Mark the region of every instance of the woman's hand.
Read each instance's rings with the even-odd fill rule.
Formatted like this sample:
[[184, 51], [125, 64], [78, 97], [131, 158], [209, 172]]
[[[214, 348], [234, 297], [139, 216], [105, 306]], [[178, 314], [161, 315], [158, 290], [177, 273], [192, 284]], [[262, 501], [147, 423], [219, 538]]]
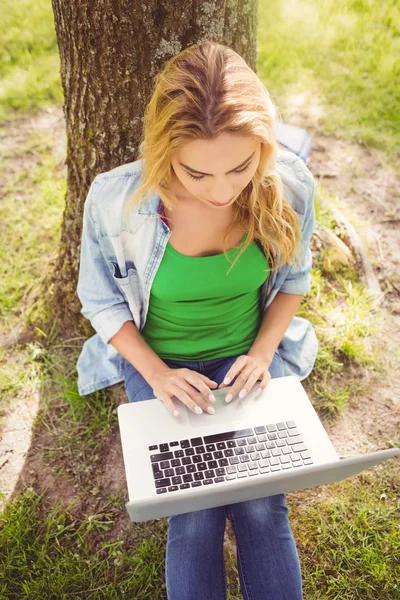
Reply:
[[271, 376], [268, 370], [273, 359], [256, 356], [248, 355], [239, 356], [226, 374], [223, 382], [218, 387], [220, 388], [229, 386], [234, 379], [237, 378], [228, 394], [225, 398], [226, 402], [232, 401], [236, 393], [240, 391], [239, 397], [243, 398], [249, 393], [256, 382], [261, 380], [256, 390], [256, 396], [260, 394], [262, 390], [266, 387], [270, 380]]

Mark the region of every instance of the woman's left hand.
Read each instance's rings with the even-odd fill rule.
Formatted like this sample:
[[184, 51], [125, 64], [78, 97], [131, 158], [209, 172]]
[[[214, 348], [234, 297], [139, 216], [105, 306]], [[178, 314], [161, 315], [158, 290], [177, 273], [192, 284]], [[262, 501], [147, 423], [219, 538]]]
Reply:
[[256, 390], [256, 395], [260, 394], [262, 390], [266, 387], [270, 380], [271, 376], [268, 370], [272, 361], [267, 358], [248, 355], [241, 355], [236, 360], [226, 374], [223, 382], [217, 388], [221, 388], [229, 386], [234, 379], [237, 378], [228, 394], [225, 398], [225, 401], [230, 402], [240, 390], [239, 397], [243, 398], [249, 393], [256, 382], [261, 380]]

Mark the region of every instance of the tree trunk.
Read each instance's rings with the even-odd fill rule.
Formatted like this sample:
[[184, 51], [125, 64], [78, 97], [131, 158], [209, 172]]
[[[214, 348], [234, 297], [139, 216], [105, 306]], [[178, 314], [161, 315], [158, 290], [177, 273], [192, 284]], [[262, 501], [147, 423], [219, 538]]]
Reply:
[[30, 295], [26, 323], [40, 327], [46, 334], [53, 326], [53, 332], [63, 338], [76, 334], [89, 336], [95, 333], [89, 322], [80, 315], [81, 306], [76, 291], [79, 261], [83, 206], [90, 184], [96, 175], [122, 164], [136, 160], [139, 141], [142, 134], [142, 115], [152, 93], [154, 77], [169, 58], [193, 43], [208, 39], [230, 46], [242, 56], [252, 69], [256, 71], [257, 23], [257, 0], [226, 2], [221, 1], [183, 3], [179, 0], [149, 0], [145, 2], [122, 0], [99, 2], [92, 0], [52, 0], [60, 57], [67, 139], [67, 190], [64, 216], [57, 259], [50, 266], [40, 285]]

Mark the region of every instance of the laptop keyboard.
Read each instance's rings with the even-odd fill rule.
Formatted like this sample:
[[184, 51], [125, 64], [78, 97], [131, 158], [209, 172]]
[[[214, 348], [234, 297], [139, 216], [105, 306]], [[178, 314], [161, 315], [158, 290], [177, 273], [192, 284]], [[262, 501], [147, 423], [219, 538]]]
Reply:
[[159, 494], [232, 480], [314, 464], [294, 420], [256, 427], [237, 430], [177, 441], [173, 441], [149, 446], [150, 455], [156, 492]]

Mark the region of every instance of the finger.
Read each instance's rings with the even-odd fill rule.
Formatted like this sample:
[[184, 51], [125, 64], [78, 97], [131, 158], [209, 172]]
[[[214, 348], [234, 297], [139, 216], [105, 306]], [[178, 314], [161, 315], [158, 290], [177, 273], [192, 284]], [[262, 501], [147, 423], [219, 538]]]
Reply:
[[171, 401], [173, 400], [166, 395], [162, 397], [158, 396], [158, 397], [163, 403], [166, 407], [169, 412], [175, 417], [178, 417], [180, 413], [179, 412], [176, 408], [174, 403]]
[[[186, 380], [202, 393], [207, 400], [211, 402], [215, 402], [215, 398], [210, 388], [203, 379], [199, 378], [197, 373], [191, 372], [186, 378]], [[207, 404], [206, 407], [210, 405]]]
[[[184, 381], [179, 383], [179, 385], [173, 386], [173, 391], [174, 395], [186, 405], [190, 409], [196, 414], [201, 414], [203, 410], [200, 405], [202, 405], [207, 412], [209, 407], [214, 410], [209, 403], [206, 402], [199, 392], [198, 392], [192, 387]], [[194, 395], [196, 397], [197, 403], [193, 398]]]
[[244, 398], [251, 392], [254, 385], [258, 380], [262, 380], [264, 375], [265, 369], [259, 367], [254, 369], [243, 386], [239, 391], [239, 397]]
[[271, 375], [269, 371], [267, 371], [264, 376], [262, 380], [256, 387], [255, 392], [255, 396], [259, 396], [266, 387], [270, 381], [271, 379]]
[[[193, 401], [205, 411], [209, 412], [210, 414], [214, 414], [215, 412], [210, 403], [210, 400], [204, 398], [201, 392], [197, 390], [197, 386], [202, 386], [194, 375], [195, 382], [193, 387], [190, 383], [185, 380], [179, 383], [179, 387], [184, 390]], [[205, 385], [206, 391], [206, 395], [210, 395], [211, 391]], [[210, 411], [209, 409], [213, 409]]]
[[248, 379], [254, 367], [249, 367], [240, 372], [231, 388], [228, 393], [225, 397], [225, 401], [229, 402], [234, 398], [237, 393], [242, 389], [245, 383]]
[[238, 357], [226, 374], [222, 382], [219, 387], [226, 387], [233, 384], [232, 382], [240, 371], [242, 370], [245, 365], [247, 360], [247, 356], [243, 355]]
[[218, 383], [212, 380], [206, 376], [200, 373], [198, 373], [194, 371], [189, 371], [193, 373], [194, 373], [204, 381], [209, 387], [213, 387], [215, 390], [215, 387], [218, 387]]

